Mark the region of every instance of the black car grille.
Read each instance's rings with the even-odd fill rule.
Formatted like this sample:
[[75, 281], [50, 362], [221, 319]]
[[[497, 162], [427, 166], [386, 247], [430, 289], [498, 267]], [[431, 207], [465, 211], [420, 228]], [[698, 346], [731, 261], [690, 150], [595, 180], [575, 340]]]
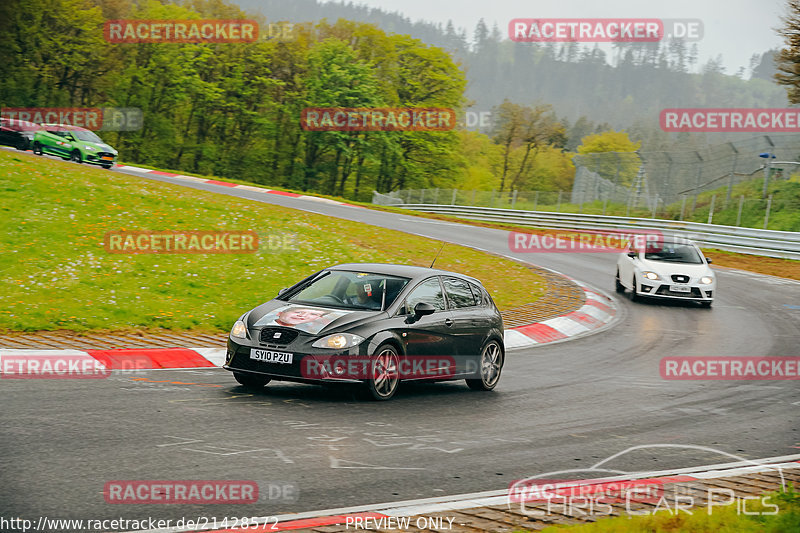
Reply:
[[263, 328], [260, 333], [259, 340], [262, 344], [267, 344], [279, 346], [283, 346], [287, 345], [296, 339], [299, 334], [299, 332], [295, 330], [285, 328], [273, 327]]
[[114, 158], [114, 154], [110, 152], [97, 152], [97, 156], [100, 157], [106, 156]]
[[657, 295], [671, 296], [687, 298], [701, 298], [703, 297], [699, 289], [695, 287], [691, 287], [691, 292], [674, 292], [670, 290], [668, 285], [661, 285], [656, 292]]
[[671, 278], [673, 282], [678, 283], [688, 283], [690, 278], [689, 276], [685, 275], [672, 275]]

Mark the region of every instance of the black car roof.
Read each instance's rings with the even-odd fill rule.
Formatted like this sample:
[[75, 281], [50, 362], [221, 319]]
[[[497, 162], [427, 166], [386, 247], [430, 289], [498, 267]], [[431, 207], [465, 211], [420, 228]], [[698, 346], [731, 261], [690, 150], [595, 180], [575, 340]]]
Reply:
[[472, 277], [462, 274], [444, 270], [432, 268], [408, 265], [373, 263], [349, 263], [347, 264], [341, 264], [329, 267], [325, 270], [339, 270], [358, 271], [370, 273], [391, 275], [416, 279], [420, 279], [435, 275], [447, 275], [457, 277], [480, 284], [480, 281]]
[[43, 128], [42, 126], [36, 123], [14, 118], [0, 117], [3, 126], [16, 131], [36, 131]]

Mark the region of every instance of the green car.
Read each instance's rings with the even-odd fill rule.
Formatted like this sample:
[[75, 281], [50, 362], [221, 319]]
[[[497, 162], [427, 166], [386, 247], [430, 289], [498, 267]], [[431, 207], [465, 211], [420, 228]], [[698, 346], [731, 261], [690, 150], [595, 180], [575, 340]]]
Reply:
[[118, 155], [118, 151], [106, 144], [92, 131], [76, 126], [60, 124], [42, 124], [43, 129], [37, 131], [34, 136], [32, 146], [33, 153], [38, 155], [49, 154], [79, 163], [85, 162], [100, 165], [105, 168], [111, 168], [115, 162]]

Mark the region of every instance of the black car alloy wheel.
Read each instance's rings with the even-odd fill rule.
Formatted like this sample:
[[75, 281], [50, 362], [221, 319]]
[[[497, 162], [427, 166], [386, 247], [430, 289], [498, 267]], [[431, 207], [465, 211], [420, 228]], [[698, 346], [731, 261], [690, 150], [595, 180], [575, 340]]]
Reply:
[[482, 350], [479, 370], [480, 374], [480, 378], [466, 380], [467, 385], [474, 390], [479, 390], [488, 391], [494, 389], [499, 380], [504, 360], [504, 355], [497, 341], [492, 340], [487, 343]]
[[399, 359], [397, 350], [391, 344], [386, 344], [379, 347], [371, 362], [371, 378], [366, 380], [366, 388], [371, 398], [377, 400], [389, 400], [395, 393], [399, 384]]

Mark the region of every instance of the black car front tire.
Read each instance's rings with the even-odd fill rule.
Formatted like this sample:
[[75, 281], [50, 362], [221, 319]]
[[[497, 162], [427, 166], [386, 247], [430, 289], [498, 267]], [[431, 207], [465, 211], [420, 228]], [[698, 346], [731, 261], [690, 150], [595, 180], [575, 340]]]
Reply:
[[480, 378], [468, 379], [465, 381], [470, 389], [482, 391], [490, 391], [494, 389], [499, 381], [504, 361], [504, 356], [503, 351], [499, 344], [496, 340], [490, 340], [483, 348], [481, 352], [480, 369]]
[[635, 274], [632, 279], [632, 290], [631, 301], [636, 302], [640, 302], [642, 298], [638, 295], [637, 290], [637, 282]]
[[375, 355], [372, 358], [370, 369], [372, 378], [365, 380], [365, 388], [369, 398], [378, 401], [385, 401], [391, 399], [396, 392], [399, 386], [399, 357], [397, 349], [392, 344], [383, 344], [377, 348]]
[[233, 372], [234, 378], [238, 383], [250, 389], [254, 389], [258, 390], [261, 389], [271, 381], [270, 378], [260, 376], [256, 375], [237, 372]]
[[38, 141], [34, 142], [32, 148], [32, 152], [36, 155], [43, 155], [42, 147], [40, 143]]
[[79, 150], [74, 150], [70, 155], [69, 160], [70, 160], [77, 163], [83, 163], [83, 159], [81, 154]]
[[618, 269], [615, 278], [615, 289], [617, 293], [624, 293], [625, 289], [624, 285], [621, 282], [619, 276], [619, 271]]
[[24, 138], [20, 139], [19, 139], [15, 146], [17, 150], [23, 151], [27, 151], [30, 146], [30, 143], [28, 139]]

